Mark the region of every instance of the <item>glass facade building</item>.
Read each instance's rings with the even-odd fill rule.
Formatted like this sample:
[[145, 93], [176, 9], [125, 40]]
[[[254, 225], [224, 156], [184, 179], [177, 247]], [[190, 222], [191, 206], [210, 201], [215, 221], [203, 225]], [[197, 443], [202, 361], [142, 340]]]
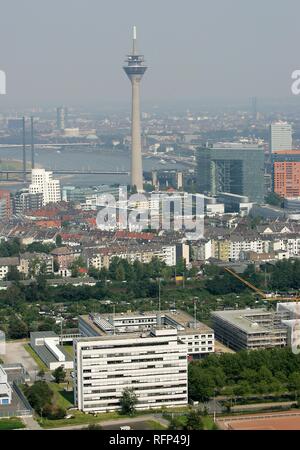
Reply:
[[253, 202], [263, 203], [265, 194], [264, 179], [264, 148], [256, 145], [230, 144], [219, 144], [209, 147], [199, 148], [197, 154], [197, 176], [198, 188], [200, 192], [210, 195], [216, 195], [223, 192], [246, 196]]

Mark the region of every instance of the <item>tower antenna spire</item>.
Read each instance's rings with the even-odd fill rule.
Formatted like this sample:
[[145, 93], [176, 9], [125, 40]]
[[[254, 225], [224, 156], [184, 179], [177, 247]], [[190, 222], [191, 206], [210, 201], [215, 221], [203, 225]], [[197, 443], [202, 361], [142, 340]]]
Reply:
[[137, 31], [136, 26], [133, 26], [133, 55], [136, 55], [137, 53]]

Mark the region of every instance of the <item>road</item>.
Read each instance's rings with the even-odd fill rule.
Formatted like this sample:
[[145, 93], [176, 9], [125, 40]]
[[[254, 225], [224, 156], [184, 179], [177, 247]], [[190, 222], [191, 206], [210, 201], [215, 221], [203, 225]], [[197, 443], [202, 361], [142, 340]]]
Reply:
[[10, 364], [19, 363], [23, 365], [26, 370], [29, 374], [31, 379], [34, 380], [38, 371], [39, 371], [39, 367], [34, 360], [25, 349], [24, 346], [27, 342], [25, 341], [14, 341], [12, 342], [6, 342], [6, 354], [0, 357], [3, 359], [4, 364]]

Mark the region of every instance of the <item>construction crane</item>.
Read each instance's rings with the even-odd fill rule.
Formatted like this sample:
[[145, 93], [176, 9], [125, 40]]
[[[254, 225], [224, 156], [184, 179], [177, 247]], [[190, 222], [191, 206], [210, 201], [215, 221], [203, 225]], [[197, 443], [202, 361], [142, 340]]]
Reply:
[[300, 302], [300, 297], [291, 297], [293, 296], [287, 297], [279, 297], [281, 296], [274, 297], [268, 296], [265, 292], [258, 288], [248, 281], [243, 278], [231, 269], [227, 267], [223, 269], [228, 273], [233, 276], [256, 293], [257, 294], [263, 299], [269, 301], [287, 301]]

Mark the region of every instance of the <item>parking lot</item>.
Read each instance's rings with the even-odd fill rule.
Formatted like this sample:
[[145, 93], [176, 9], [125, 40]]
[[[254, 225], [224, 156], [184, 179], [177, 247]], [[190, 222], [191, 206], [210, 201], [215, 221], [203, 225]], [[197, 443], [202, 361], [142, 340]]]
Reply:
[[34, 360], [28, 353], [25, 349], [23, 345], [27, 342], [21, 341], [16, 342], [6, 342], [6, 351], [5, 355], [1, 356], [2, 360], [3, 360], [4, 364], [12, 364], [19, 363], [23, 365], [25, 369], [29, 374], [31, 379], [35, 378], [37, 373], [40, 369]]

